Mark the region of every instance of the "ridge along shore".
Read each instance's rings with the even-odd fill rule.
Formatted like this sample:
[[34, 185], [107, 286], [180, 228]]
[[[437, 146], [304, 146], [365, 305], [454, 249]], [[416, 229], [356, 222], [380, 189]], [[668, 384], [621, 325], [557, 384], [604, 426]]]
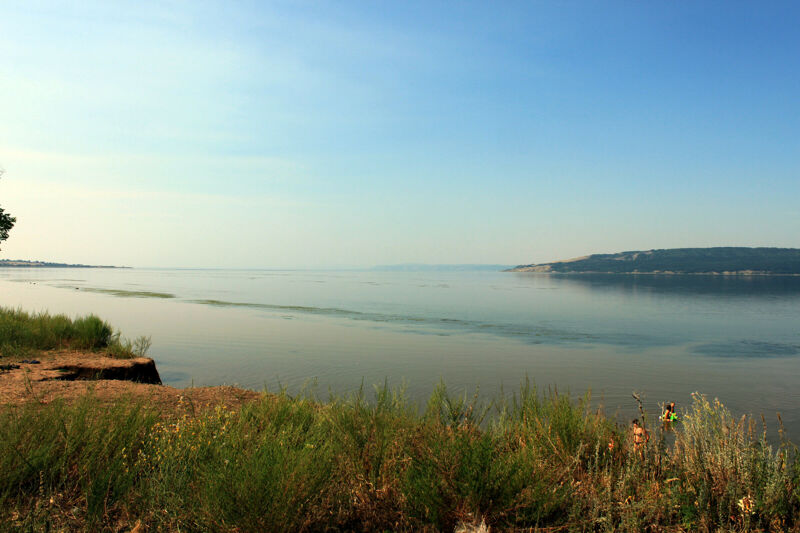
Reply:
[[121, 400], [140, 400], [166, 413], [175, 412], [183, 401], [200, 405], [222, 405], [232, 408], [261, 397], [262, 393], [231, 386], [195, 387], [183, 389], [162, 385], [154, 360], [147, 357], [121, 359], [90, 351], [56, 350], [32, 353], [22, 357], [0, 357], [0, 410], [5, 406], [17, 406], [27, 403], [47, 404], [60, 400], [72, 403], [90, 393], [101, 404], [112, 404]]
[[52, 262], [27, 260], [14, 260], [2, 259], [0, 262], [0, 268], [79, 268], [102, 269], [128, 269], [133, 268], [126, 266], [96, 265], [76, 264], [72, 264]]
[[150, 346], [150, 339], [144, 336], [132, 341], [124, 338], [107, 323], [93, 315], [74, 318], [61, 314], [52, 315], [46, 312], [34, 313], [0, 307], [0, 406], [13, 406], [28, 403], [48, 403], [58, 400], [71, 402], [91, 391], [102, 403], [112, 403], [124, 396], [148, 401], [152, 406], [174, 407], [180, 397], [189, 397], [201, 403], [224, 403], [231, 406], [260, 397], [258, 392], [232, 387], [211, 387], [179, 389], [162, 385], [155, 361], [145, 356]]
[[506, 270], [506, 272], [535, 272], [559, 274], [632, 274], [655, 275], [710, 275], [733, 276], [800, 276], [800, 249], [779, 248], [716, 247], [714, 248], [694, 248], [658, 249], [643, 251], [631, 251], [612, 254], [594, 254], [566, 260], [545, 263], [522, 265]]

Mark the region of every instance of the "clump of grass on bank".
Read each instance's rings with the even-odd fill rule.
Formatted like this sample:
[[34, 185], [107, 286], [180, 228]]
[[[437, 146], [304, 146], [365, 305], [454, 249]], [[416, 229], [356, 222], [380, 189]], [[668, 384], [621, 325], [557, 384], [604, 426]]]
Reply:
[[424, 410], [407, 402], [401, 392], [382, 387], [368, 403], [363, 393], [322, 403], [281, 393], [232, 411], [219, 407], [168, 419], [133, 401], [120, 401], [112, 410], [98, 406], [90, 395], [76, 404], [27, 405], [0, 411], [0, 521], [13, 529], [117, 530], [139, 522], [156, 530], [209, 531], [374, 531], [378, 530], [453, 531], [458, 525], [485, 522], [495, 531], [525, 528], [589, 531], [797, 531], [800, 526], [800, 461], [788, 443], [774, 450], [747, 420], [734, 420], [723, 405], [698, 396], [675, 435], [675, 445], [668, 445], [659, 430], [643, 452], [634, 450], [628, 431], [590, 408], [588, 398], [576, 401], [557, 393], [540, 394], [527, 384], [515, 395], [486, 406], [449, 393], [443, 385], [435, 390]]
[[0, 307], [0, 356], [18, 356], [38, 351], [69, 348], [79, 350], [102, 351], [113, 357], [124, 358], [143, 356], [151, 344], [148, 337], [144, 337], [131, 341], [121, 338], [119, 333], [115, 333], [110, 325], [94, 315], [72, 318], [62, 314], [53, 315], [47, 312], [34, 313]]

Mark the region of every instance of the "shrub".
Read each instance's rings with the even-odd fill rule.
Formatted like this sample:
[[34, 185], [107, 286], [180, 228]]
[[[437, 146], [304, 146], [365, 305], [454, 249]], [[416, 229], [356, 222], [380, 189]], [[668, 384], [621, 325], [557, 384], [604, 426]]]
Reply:
[[541, 394], [527, 384], [513, 397], [482, 406], [474, 399], [450, 395], [443, 385], [435, 390], [422, 414], [405, 400], [402, 392], [380, 387], [370, 402], [360, 393], [321, 404], [306, 396], [270, 395], [236, 410], [192, 407], [192, 416], [160, 413], [124, 397], [109, 409], [89, 396], [72, 405], [58, 403], [5, 408], [0, 415], [0, 523], [19, 529], [119, 530], [139, 520], [152, 529], [189, 531], [452, 530], [459, 525], [484, 523], [496, 530], [527, 528], [591, 531], [743, 531], [752, 530], [797, 531], [800, 512], [800, 462], [788, 442], [774, 450], [749, 418], [734, 419], [723, 405], [698, 396], [675, 430], [675, 445], [668, 446], [657, 430], [647, 449], [637, 452], [621, 427], [589, 408], [589, 396], [577, 400], [552, 392]]
[[145, 353], [150, 346], [149, 337], [142, 337], [133, 343], [120, 338], [119, 334], [114, 332], [110, 325], [93, 314], [73, 319], [63, 314], [52, 315], [47, 312], [33, 313], [0, 307], [0, 356], [16, 356], [39, 350], [68, 349], [103, 351], [114, 357], [130, 357]]

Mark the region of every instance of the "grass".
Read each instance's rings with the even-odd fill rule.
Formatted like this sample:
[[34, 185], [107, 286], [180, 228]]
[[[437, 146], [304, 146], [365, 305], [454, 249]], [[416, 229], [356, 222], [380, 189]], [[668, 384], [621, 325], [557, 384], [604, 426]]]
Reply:
[[110, 410], [88, 396], [73, 405], [34, 403], [0, 410], [0, 523], [10, 530], [33, 531], [52, 529], [99, 531], [129, 528], [138, 522], [153, 530], [210, 531], [452, 531], [460, 525], [486, 522], [493, 530], [594, 531], [798, 531], [800, 527], [800, 464], [795, 449], [786, 442], [773, 449], [752, 419], [734, 419], [722, 404], [697, 396], [668, 446], [665, 433], [656, 429], [645, 451], [634, 451], [628, 430], [590, 408], [589, 397], [577, 400], [552, 392], [542, 394], [526, 383], [515, 395], [487, 404], [452, 395], [443, 385], [434, 390], [424, 409], [407, 402], [401, 390], [379, 387], [368, 402], [365, 393], [321, 403], [305, 396], [291, 397], [283, 391], [235, 410], [187, 405], [187, 414], [167, 416], [133, 400], [121, 400]]
[[30, 313], [17, 309], [0, 308], [0, 356], [21, 356], [40, 351], [60, 349], [69, 349], [93, 351], [100, 351], [112, 357], [125, 358], [144, 356], [151, 345], [148, 337], [141, 337], [132, 341], [121, 337], [110, 325], [94, 315], [72, 318], [62, 314], [53, 315], [47, 312]]
[[[379, 386], [368, 399], [363, 390], [349, 397], [333, 397], [324, 403], [306, 395], [271, 394], [235, 410], [187, 404], [180, 415], [134, 399], [120, 399], [110, 407], [90, 394], [71, 404], [30, 402], [0, 408], [0, 531], [121, 531], [140, 523], [144, 529], [174, 531], [452, 531], [484, 522], [494, 530], [594, 531], [800, 531], [800, 461], [796, 448], [785, 440], [773, 447], [766, 438], [766, 425], [747, 417], [734, 418], [722, 403], [697, 395], [675, 429], [650, 428], [653, 438], [644, 449], [634, 449], [631, 432], [593, 408], [589, 395], [576, 400], [553, 391], [541, 393], [527, 382], [515, 393], [487, 403], [450, 393], [443, 384], [435, 389], [424, 407], [409, 402], [401, 391]], [[124, 340], [106, 323], [92, 315], [76, 318], [0, 308], [0, 355], [10, 355], [61, 348], [95, 350], [121, 358], [145, 353], [150, 339]]]

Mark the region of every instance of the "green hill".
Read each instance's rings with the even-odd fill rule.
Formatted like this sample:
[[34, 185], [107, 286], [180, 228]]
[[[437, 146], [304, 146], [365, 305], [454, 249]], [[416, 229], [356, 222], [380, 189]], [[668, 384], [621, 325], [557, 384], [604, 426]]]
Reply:
[[596, 254], [569, 260], [538, 264], [523, 265], [507, 270], [513, 272], [590, 273], [612, 273], [625, 274], [638, 273], [655, 274], [660, 273], [695, 274], [758, 275], [800, 275], [800, 249], [784, 248], [715, 247], [711, 248], [684, 248], [641, 251], [630, 251], [612, 254]]

